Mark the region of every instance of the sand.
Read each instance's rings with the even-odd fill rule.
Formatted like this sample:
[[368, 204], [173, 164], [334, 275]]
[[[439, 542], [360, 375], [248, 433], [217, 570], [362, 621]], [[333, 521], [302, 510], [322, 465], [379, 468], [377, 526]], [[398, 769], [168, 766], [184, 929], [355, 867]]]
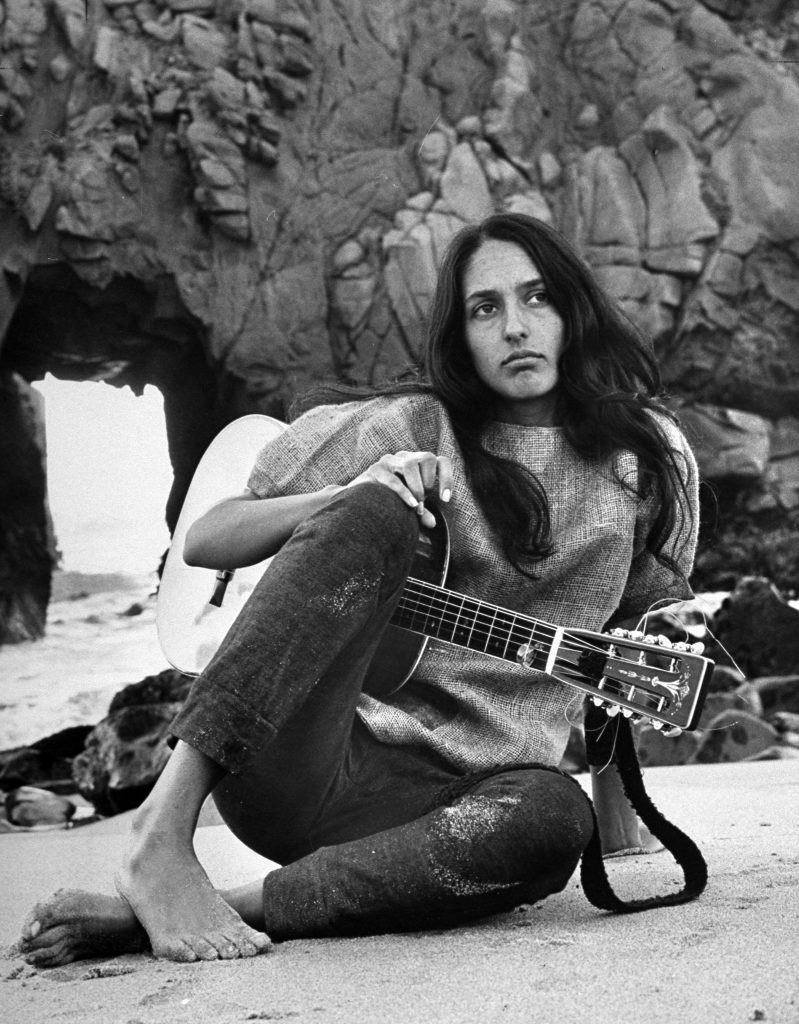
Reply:
[[[66, 1020], [72, 1024], [225, 1024], [250, 1020], [289, 1020], [302, 1024], [419, 1024], [423, 1023], [610, 1024], [640, 1020], [652, 1024], [736, 1024], [760, 1020], [775, 1024], [799, 1024], [799, 764], [798, 760], [650, 769], [645, 778], [654, 803], [698, 842], [708, 860], [711, 882], [696, 903], [624, 917], [601, 913], [587, 903], [574, 877], [565, 891], [540, 904], [454, 930], [363, 938], [297, 941], [277, 945], [269, 955], [252, 960], [178, 966], [143, 954], [81, 962], [39, 973], [11, 955], [0, 961], [0, 1013], [5, 1024]], [[126, 839], [124, 816], [66, 831], [0, 835], [0, 944], [11, 944], [30, 904], [59, 887], [89, 887], [111, 893], [113, 870]], [[273, 867], [238, 844], [223, 826], [209, 826], [198, 830], [198, 853], [215, 883], [234, 886]], [[613, 861], [612, 878], [622, 897], [672, 890], [682, 880], [670, 856], [662, 855]]]

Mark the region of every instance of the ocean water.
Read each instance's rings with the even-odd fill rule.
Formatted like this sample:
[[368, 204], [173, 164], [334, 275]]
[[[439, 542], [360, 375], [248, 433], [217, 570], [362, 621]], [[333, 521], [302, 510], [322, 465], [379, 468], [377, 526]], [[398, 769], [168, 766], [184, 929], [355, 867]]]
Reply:
[[40, 640], [0, 647], [0, 751], [34, 742], [67, 726], [95, 724], [105, 716], [111, 699], [123, 686], [169, 667], [159, 645], [155, 622], [156, 575], [71, 573], [56, 573], [46, 635]]
[[155, 624], [155, 568], [170, 541], [163, 514], [172, 479], [167, 447], [162, 395], [150, 385], [139, 398], [129, 389], [96, 382], [59, 381], [50, 375], [34, 385], [43, 398], [46, 431], [48, 495], [62, 570], [55, 573], [45, 638], [38, 641], [0, 647], [0, 751], [33, 742], [68, 726], [94, 724], [104, 718], [111, 698], [121, 687], [169, 667], [159, 647]]

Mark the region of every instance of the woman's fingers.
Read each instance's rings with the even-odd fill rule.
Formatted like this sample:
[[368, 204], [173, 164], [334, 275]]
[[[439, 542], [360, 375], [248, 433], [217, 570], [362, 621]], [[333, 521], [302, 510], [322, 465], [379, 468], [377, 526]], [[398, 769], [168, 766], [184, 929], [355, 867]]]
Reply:
[[425, 497], [434, 492], [445, 502], [450, 500], [452, 489], [452, 468], [450, 459], [445, 456], [437, 456], [429, 452], [400, 451], [382, 457], [349, 485], [368, 480], [378, 482], [392, 490], [410, 507], [416, 510], [423, 525], [431, 529], [435, 524], [435, 517], [424, 505]]
[[438, 496], [444, 502], [448, 502], [451, 497], [453, 486], [453, 472], [451, 460], [446, 456], [439, 456], [436, 460], [436, 474], [438, 485]]
[[400, 470], [381, 460], [365, 472], [360, 479], [370, 479], [382, 484], [396, 493], [409, 507], [416, 508], [419, 500], [412, 490], [408, 487], [404, 475], [400, 475]]

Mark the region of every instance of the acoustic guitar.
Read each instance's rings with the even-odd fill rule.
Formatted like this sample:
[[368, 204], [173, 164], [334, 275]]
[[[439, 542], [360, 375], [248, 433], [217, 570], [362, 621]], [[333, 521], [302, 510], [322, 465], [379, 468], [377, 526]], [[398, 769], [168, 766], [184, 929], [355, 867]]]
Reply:
[[[589, 696], [609, 714], [647, 719], [667, 735], [696, 728], [714, 663], [700, 654], [702, 644], [672, 643], [666, 638], [615, 629], [608, 633], [562, 627], [455, 592], [445, 586], [449, 555], [449, 540], [445, 517], [438, 511], [434, 530], [422, 530], [413, 568], [370, 667], [364, 689], [377, 697], [396, 691], [409, 679], [431, 638], [542, 671]], [[185, 499], [164, 568], [157, 604], [157, 625], [160, 643], [168, 661], [181, 672], [197, 676], [206, 666], [272, 559], [233, 571], [189, 567], [181, 557], [188, 527], [219, 500], [243, 491], [258, 450], [285, 430], [285, 424], [261, 414], [239, 417], [220, 432], [200, 461]]]

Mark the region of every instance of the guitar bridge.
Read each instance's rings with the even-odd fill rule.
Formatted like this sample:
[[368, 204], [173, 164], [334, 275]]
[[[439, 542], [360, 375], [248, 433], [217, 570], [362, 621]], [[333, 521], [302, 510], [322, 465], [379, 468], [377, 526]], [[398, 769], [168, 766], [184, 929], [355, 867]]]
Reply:
[[234, 575], [234, 571], [230, 570], [218, 570], [215, 575], [215, 581], [214, 588], [208, 602], [211, 605], [215, 607], [221, 607], [228, 584]]

